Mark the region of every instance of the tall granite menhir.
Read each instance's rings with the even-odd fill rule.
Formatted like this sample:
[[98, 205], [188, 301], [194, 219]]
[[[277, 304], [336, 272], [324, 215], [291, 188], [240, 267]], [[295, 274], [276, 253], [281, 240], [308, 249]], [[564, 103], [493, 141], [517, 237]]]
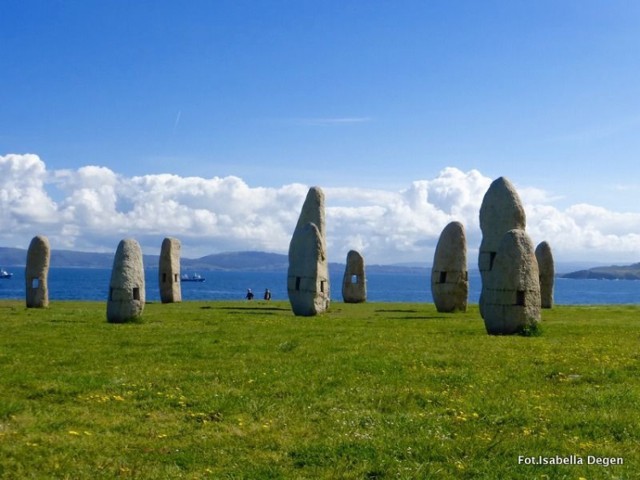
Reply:
[[178, 239], [168, 237], [163, 240], [159, 260], [159, 279], [160, 297], [162, 303], [177, 303], [181, 301], [180, 264], [180, 257], [181, 245]]
[[532, 327], [540, 321], [540, 288], [538, 267], [531, 240], [523, 230], [513, 229], [505, 233], [497, 250], [492, 270], [487, 273], [483, 285], [483, 317], [487, 333], [496, 335], [519, 333], [528, 327]]
[[50, 246], [47, 237], [43, 236], [35, 236], [31, 241], [28, 249], [25, 272], [26, 308], [44, 308], [49, 305], [48, 290], [48, 275], [50, 260]]
[[145, 303], [145, 288], [143, 258], [140, 246], [135, 239], [124, 239], [119, 244], [115, 253], [109, 289], [109, 295], [107, 303], [107, 321], [111, 323], [123, 323], [138, 320], [142, 315]]
[[469, 284], [468, 280], [467, 251], [466, 239], [464, 227], [460, 222], [455, 221], [448, 224], [442, 231], [435, 251], [432, 269], [431, 282], [431, 290], [435, 305], [438, 312], [449, 313], [459, 311], [465, 312], [467, 308]]
[[479, 253], [478, 263], [482, 281], [482, 289], [479, 303], [480, 313], [484, 318], [484, 291], [488, 273], [492, 271], [498, 248], [505, 233], [513, 229], [525, 230], [526, 220], [524, 209], [516, 190], [509, 180], [504, 177], [494, 180], [485, 194], [481, 205], [479, 218], [482, 237]]
[[326, 253], [324, 195], [320, 187], [311, 187], [303, 204], [299, 218], [290, 242], [288, 257], [289, 263], [287, 277], [287, 291], [293, 313], [297, 316], [312, 316], [324, 312], [329, 308], [330, 300], [330, 294], [328, 268], [328, 262]]
[[342, 291], [343, 301], [346, 303], [361, 303], [366, 301], [366, 282], [364, 258], [358, 251], [350, 250], [347, 255], [345, 271], [343, 278]]
[[548, 242], [543, 241], [536, 247], [535, 254], [537, 260], [539, 272], [541, 303], [541, 308], [550, 309], [553, 307], [554, 299], [554, 280], [555, 274], [554, 261], [551, 248]]

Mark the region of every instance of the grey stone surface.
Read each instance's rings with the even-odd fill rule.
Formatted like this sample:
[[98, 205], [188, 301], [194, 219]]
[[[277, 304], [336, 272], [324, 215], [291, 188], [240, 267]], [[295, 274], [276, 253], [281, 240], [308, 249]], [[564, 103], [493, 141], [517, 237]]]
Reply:
[[142, 315], [145, 303], [145, 284], [142, 251], [137, 241], [133, 239], [124, 239], [119, 244], [115, 254], [109, 288], [109, 295], [107, 303], [107, 320], [111, 323], [121, 323], [138, 320]]
[[442, 230], [434, 255], [431, 278], [431, 291], [437, 311], [447, 313], [461, 311], [466, 311], [467, 307], [469, 286], [468, 277], [466, 236], [464, 226], [459, 222], [451, 222]]
[[320, 187], [314, 186], [309, 189], [301, 210], [295, 229], [297, 230], [305, 227], [307, 223], [312, 223], [316, 225], [324, 242], [325, 242], [325, 200], [323, 191]]
[[343, 278], [342, 289], [343, 302], [347, 303], [361, 303], [366, 301], [366, 279], [364, 258], [358, 251], [350, 250], [347, 255], [345, 271]]
[[43, 236], [35, 236], [31, 241], [27, 252], [27, 256], [25, 272], [25, 280], [26, 304], [27, 308], [44, 308], [49, 305], [48, 288], [48, 276], [50, 261], [50, 246], [47, 237]]
[[159, 284], [161, 303], [174, 303], [181, 302], [180, 263], [181, 242], [177, 239], [168, 237], [163, 240], [159, 259]]
[[293, 313], [297, 316], [312, 316], [325, 312], [330, 306], [330, 287], [326, 251], [324, 201], [324, 195], [320, 187], [312, 187], [308, 192], [289, 246], [289, 264], [287, 278], [287, 291]]
[[551, 248], [547, 241], [543, 241], [536, 247], [535, 254], [537, 260], [539, 271], [540, 290], [541, 300], [541, 307], [548, 309], [553, 308], [554, 300], [554, 286], [555, 272], [554, 261]]
[[486, 329], [489, 334], [512, 334], [517, 333], [527, 326], [532, 326], [541, 320], [541, 304], [540, 295], [539, 272], [532, 242], [523, 230], [515, 229], [507, 232], [499, 245], [492, 270], [486, 274], [486, 284], [483, 288], [484, 306], [484, 320]]
[[526, 230], [526, 216], [518, 194], [511, 182], [503, 176], [492, 182], [484, 197], [481, 205], [479, 218], [482, 237], [479, 254], [479, 269], [482, 275], [486, 272], [491, 270], [492, 261], [505, 233], [513, 229]]
[[481, 205], [479, 217], [482, 236], [481, 244], [479, 250], [478, 264], [482, 281], [482, 289], [479, 303], [480, 313], [484, 317], [484, 290], [487, 273], [491, 271], [498, 247], [505, 233], [513, 229], [526, 230], [526, 216], [517, 191], [510, 181], [504, 177], [494, 180], [485, 194]]

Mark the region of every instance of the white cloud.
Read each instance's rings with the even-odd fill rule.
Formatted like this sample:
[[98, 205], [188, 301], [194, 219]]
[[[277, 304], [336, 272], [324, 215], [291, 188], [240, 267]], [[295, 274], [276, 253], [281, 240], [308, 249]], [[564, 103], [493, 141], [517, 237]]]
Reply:
[[445, 168], [435, 179], [414, 181], [406, 190], [396, 192], [356, 189], [325, 189], [327, 200], [327, 218], [328, 246], [340, 254], [338, 260], [343, 261], [349, 249], [359, 249], [366, 257], [380, 263], [411, 260], [428, 262], [432, 260], [433, 250], [443, 228], [450, 222], [456, 220], [466, 224], [470, 241], [479, 241], [478, 230], [478, 210], [483, 196], [491, 181], [474, 170], [466, 173], [454, 168]]
[[[285, 253], [309, 186], [299, 184], [284, 185], [278, 188], [252, 187], [236, 176], [205, 178], [162, 174], [128, 177], [101, 166], [88, 166], [75, 170], [49, 170], [37, 155], [0, 155], [0, 245], [26, 247], [33, 235], [47, 234], [54, 248], [113, 251], [120, 239], [130, 236], [139, 239], [146, 253], [157, 253], [163, 236], [174, 236], [182, 239], [184, 256], [193, 257], [223, 251], [253, 249]], [[478, 216], [480, 203], [492, 180], [476, 170], [465, 172], [448, 166], [432, 179], [415, 180], [402, 191], [360, 188], [325, 188], [329, 259], [343, 263], [350, 248], [361, 251], [369, 264], [402, 261], [430, 261], [440, 233], [447, 223], [456, 220], [465, 224], [472, 265], [480, 240]], [[534, 242], [549, 241], [558, 260], [640, 260], [640, 213], [614, 212], [593, 205], [577, 204], [563, 210], [554, 206], [555, 197], [536, 187], [516, 185], [522, 197], [527, 215], [528, 231]]]
[[631, 262], [640, 261], [640, 213], [625, 213], [613, 212], [601, 207], [584, 204], [576, 204], [562, 211], [550, 206], [534, 205], [527, 207], [529, 231], [531, 236], [539, 240], [548, 240], [554, 250], [566, 258], [599, 261], [625, 260]]
[[37, 155], [28, 154], [24, 155], [9, 154], [5, 156], [0, 156], [0, 220], [2, 224], [2, 230], [9, 231], [21, 231], [33, 223], [40, 224], [50, 224], [57, 221], [57, 205], [48, 195], [44, 188], [47, 177], [46, 166]]

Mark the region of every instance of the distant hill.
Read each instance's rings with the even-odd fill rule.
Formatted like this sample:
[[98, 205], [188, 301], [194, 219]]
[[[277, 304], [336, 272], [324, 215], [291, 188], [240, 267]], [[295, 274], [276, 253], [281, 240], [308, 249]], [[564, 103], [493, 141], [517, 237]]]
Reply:
[[620, 280], [640, 280], [640, 263], [636, 263], [628, 266], [608, 266], [596, 267], [589, 269], [576, 271], [562, 275], [561, 278], [580, 279], [597, 279]]
[[0, 247], [0, 267], [17, 266], [24, 266], [26, 259], [26, 250], [18, 249], [16, 248]]
[[[288, 267], [288, 256], [281, 254], [253, 251], [246, 251], [244, 252], [231, 252], [214, 254], [195, 259], [191, 259], [183, 258], [181, 262], [182, 269], [207, 270], [249, 270], [253, 271], [258, 270], [286, 270]], [[157, 266], [157, 256], [155, 261]]]
[[[269, 270], [286, 269], [288, 265], [288, 255], [250, 251], [248, 252], [236, 252], [215, 254], [195, 259], [181, 258], [181, 265], [183, 269], [211, 270]], [[81, 252], [66, 250], [51, 250], [51, 267], [105, 268], [112, 268], [114, 253]], [[24, 249], [0, 247], [0, 267], [25, 266], [27, 251]], [[159, 255], [143, 255], [144, 268], [158, 268]]]
[[[226, 252], [209, 255], [194, 259], [181, 257], [181, 268], [187, 272], [224, 270], [233, 271], [288, 271], [288, 255], [256, 251], [242, 251], [240, 252]], [[556, 272], [573, 272], [564, 274], [558, 273], [558, 277], [569, 278], [628, 279], [640, 279], [640, 263], [627, 266], [597, 266], [592, 268], [572, 271], [577, 268], [585, 267], [590, 264], [584, 262], [574, 262], [570, 263], [557, 263]], [[51, 250], [51, 267], [104, 268], [111, 269], [115, 252], [111, 253], [85, 252], [66, 250]], [[367, 272], [380, 274], [409, 273], [419, 275], [430, 275], [431, 266], [423, 262], [384, 265], [374, 264], [366, 264]], [[0, 247], [0, 267], [24, 267], [26, 259], [26, 249]], [[144, 268], [157, 268], [159, 259], [158, 255], [143, 255]], [[338, 272], [346, 267], [343, 263], [330, 263], [331, 272]], [[473, 264], [470, 264], [470, 275], [478, 274]]]
[[[217, 270], [236, 271], [279, 271], [286, 272], [288, 268], [288, 256], [283, 254], [253, 251], [217, 253], [194, 259], [181, 257], [181, 270], [188, 272], [213, 271]], [[114, 253], [101, 253], [81, 252], [66, 250], [52, 250], [51, 257], [51, 267], [81, 268], [112, 268]], [[367, 265], [367, 271], [386, 274], [403, 273], [414, 273], [418, 275], [430, 275], [430, 266], [405, 265]], [[26, 249], [0, 247], [0, 267], [24, 267], [26, 260]], [[158, 268], [158, 255], [143, 255], [144, 268]], [[335, 272], [345, 269], [345, 263], [330, 263], [330, 269]]]
[[[82, 252], [66, 250], [52, 250], [50, 262], [52, 267], [72, 267], [95, 268], [111, 268], [115, 251], [111, 253]], [[0, 247], [0, 266], [4, 267], [13, 266], [25, 266], [26, 260], [27, 250], [23, 249], [4, 247]]]

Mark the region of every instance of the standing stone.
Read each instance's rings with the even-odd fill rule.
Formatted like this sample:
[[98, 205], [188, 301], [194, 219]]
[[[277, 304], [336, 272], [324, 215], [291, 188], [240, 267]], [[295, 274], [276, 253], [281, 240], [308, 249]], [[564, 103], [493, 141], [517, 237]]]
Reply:
[[438, 312], [450, 313], [457, 311], [465, 312], [467, 308], [469, 284], [468, 279], [466, 238], [464, 227], [460, 222], [451, 222], [442, 230], [434, 255], [431, 279], [431, 289], [434, 302]]
[[47, 237], [43, 236], [36, 236], [31, 241], [28, 249], [25, 272], [26, 292], [26, 304], [27, 308], [43, 308], [49, 306], [48, 289], [48, 275], [50, 260], [50, 246]]
[[482, 235], [478, 263], [482, 281], [482, 288], [479, 305], [481, 315], [483, 316], [484, 301], [483, 300], [487, 274], [492, 270], [498, 248], [505, 233], [513, 229], [525, 230], [526, 224], [525, 212], [517, 192], [509, 180], [504, 177], [494, 180], [485, 194], [481, 205], [479, 218]]
[[312, 223], [316, 225], [324, 242], [325, 242], [325, 206], [324, 193], [320, 187], [311, 187], [308, 192], [302, 207], [296, 226], [296, 230], [303, 228], [308, 223]]
[[343, 278], [342, 291], [343, 301], [346, 303], [361, 303], [366, 301], [366, 281], [364, 259], [360, 253], [354, 250], [350, 250], [347, 255], [345, 272]]
[[523, 230], [513, 229], [504, 235], [496, 254], [492, 271], [486, 273], [486, 286], [483, 285], [484, 307], [484, 320], [486, 329], [489, 334], [512, 334], [520, 332], [526, 327], [530, 327], [540, 322], [540, 288], [538, 267], [531, 240]]
[[107, 321], [111, 323], [121, 323], [138, 320], [143, 312], [145, 301], [145, 288], [143, 259], [140, 246], [135, 239], [124, 239], [119, 244], [115, 253], [109, 289], [109, 295], [107, 305]]
[[328, 267], [326, 252], [324, 198], [322, 190], [318, 187], [311, 187], [304, 203], [290, 243], [288, 256], [289, 262], [287, 278], [287, 288], [289, 300], [294, 314], [298, 316], [312, 316], [324, 312], [329, 308], [330, 298]]
[[168, 237], [163, 240], [159, 260], [159, 283], [161, 303], [174, 303], [181, 302], [180, 264], [180, 257], [181, 245], [178, 239]]
[[549, 309], [553, 307], [554, 299], [554, 284], [555, 272], [553, 256], [550, 245], [545, 240], [536, 247], [535, 254], [538, 263], [541, 301], [541, 307]]

